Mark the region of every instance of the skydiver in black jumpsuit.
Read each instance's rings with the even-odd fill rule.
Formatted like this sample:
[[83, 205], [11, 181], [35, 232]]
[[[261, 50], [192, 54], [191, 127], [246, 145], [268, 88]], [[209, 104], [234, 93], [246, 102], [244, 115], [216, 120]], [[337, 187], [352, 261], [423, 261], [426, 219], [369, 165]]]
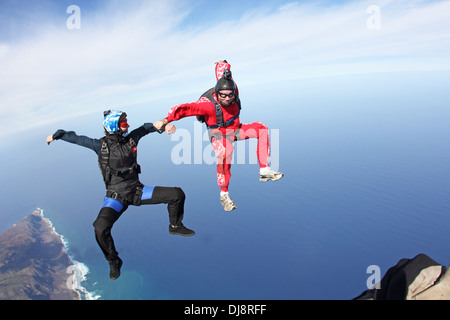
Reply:
[[[106, 189], [106, 194], [103, 205], [94, 223], [95, 235], [96, 240], [110, 266], [110, 279], [115, 281], [120, 275], [120, 269], [123, 262], [118, 256], [111, 233], [113, 225], [129, 205], [140, 205], [164, 203], [168, 205], [169, 219], [169, 233], [184, 236], [193, 236], [195, 232], [185, 227], [182, 223], [184, 212], [185, 195], [182, 189], [177, 187], [145, 186], [139, 181], [140, 168], [136, 160], [136, 148], [140, 139], [150, 133], [157, 131], [152, 123], [145, 123], [140, 127], [128, 133], [129, 126], [127, 122], [126, 113], [119, 111], [106, 111], [104, 117], [105, 138], [99, 139], [94, 139], [84, 136], [80, 136], [71, 131], [58, 130], [47, 138], [48, 145], [55, 140], [62, 140], [88, 148], [96, 152], [99, 157], [99, 164], [104, 178]], [[172, 125], [167, 125], [165, 131], [169, 134], [175, 132], [176, 128]]]

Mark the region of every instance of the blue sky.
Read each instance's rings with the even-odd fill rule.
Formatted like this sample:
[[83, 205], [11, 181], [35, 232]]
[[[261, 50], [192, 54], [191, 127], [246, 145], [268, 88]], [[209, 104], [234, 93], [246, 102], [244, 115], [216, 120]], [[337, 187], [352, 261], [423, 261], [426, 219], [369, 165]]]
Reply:
[[[0, 109], [6, 113], [7, 125], [2, 134], [51, 123], [79, 115], [102, 111], [109, 106], [122, 106], [154, 101], [176, 95], [198, 93], [214, 84], [213, 67], [216, 60], [225, 58], [232, 63], [235, 77], [241, 87], [270, 82], [279, 82], [303, 78], [381, 72], [450, 70], [450, 1], [397, 0], [343, 1], [208, 1], [204, 0], [134, 1], [91, 1], [59, 0], [31, 1], [1, 0], [0, 5]], [[81, 8], [80, 29], [72, 30], [67, 28], [67, 7], [74, 4]], [[378, 28], [368, 28], [368, 22], [373, 21], [374, 13], [367, 10], [371, 5], [379, 9]]]

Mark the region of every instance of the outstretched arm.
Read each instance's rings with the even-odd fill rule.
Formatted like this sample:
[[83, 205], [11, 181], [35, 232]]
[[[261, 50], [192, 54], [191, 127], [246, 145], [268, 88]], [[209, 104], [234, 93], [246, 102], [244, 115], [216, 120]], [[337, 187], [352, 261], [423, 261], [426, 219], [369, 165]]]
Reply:
[[201, 97], [198, 101], [190, 103], [178, 104], [171, 108], [168, 113], [166, 117], [161, 120], [155, 122], [154, 125], [158, 130], [163, 130], [165, 129], [168, 134], [168, 131], [172, 131], [172, 127], [169, 123], [186, 117], [193, 116], [206, 116], [210, 117], [214, 114], [215, 116], [215, 110], [213, 104], [205, 97]]
[[[158, 131], [159, 133], [163, 132], [157, 129], [159, 128], [154, 125], [157, 123], [144, 123], [142, 126], [130, 132], [129, 136], [137, 143], [138, 143], [140, 139], [150, 133]], [[175, 126], [171, 125], [174, 127], [170, 128], [174, 133], [175, 131]], [[167, 132], [169, 127], [166, 131]]]
[[90, 149], [94, 151], [98, 154], [101, 148], [101, 144], [100, 140], [91, 138], [84, 136], [78, 136], [75, 132], [71, 131], [66, 132], [66, 131], [60, 129], [53, 134], [48, 136], [46, 140], [47, 144], [49, 144], [55, 140], [59, 140], [60, 139], [70, 143], [76, 144]]

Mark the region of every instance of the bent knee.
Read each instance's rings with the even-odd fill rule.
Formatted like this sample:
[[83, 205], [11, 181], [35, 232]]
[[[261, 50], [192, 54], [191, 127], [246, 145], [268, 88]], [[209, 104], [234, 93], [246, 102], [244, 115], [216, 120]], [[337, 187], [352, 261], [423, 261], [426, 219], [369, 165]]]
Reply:
[[261, 122], [255, 122], [256, 125], [259, 130], [268, 130], [268, 127], [264, 124]]
[[107, 230], [111, 229], [112, 225], [109, 221], [103, 218], [99, 217], [94, 221], [93, 225], [95, 232], [96, 233], [101, 234], [105, 232]]
[[117, 214], [116, 210], [106, 207], [105, 207], [101, 209], [99, 214], [97, 218], [93, 223], [93, 226], [96, 232], [102, 232], [108, 229], [112, 228], [112, 227], [117, 218], [113, 216]]
[[174, 199], [175, 198], [179, 200], [185, 200], [186, 196], [184, 192], [181, 188], [177, 187], [174, 187], [174, 192], [173, 190], [174, 195]]

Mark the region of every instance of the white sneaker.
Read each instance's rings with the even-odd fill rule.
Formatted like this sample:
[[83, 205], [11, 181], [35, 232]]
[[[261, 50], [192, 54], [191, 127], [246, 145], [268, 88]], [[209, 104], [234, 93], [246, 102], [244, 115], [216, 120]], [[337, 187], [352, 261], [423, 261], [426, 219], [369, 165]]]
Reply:
[[261, 169], [259, 174], [260, 182], [266, 182], [269, 180], [276, 181], [282, 178], [284, 175], [283, 173], [274, 171], [268, 167]]
[[230, 197], [228, 191], [227, 193], [221, 194], [220, 199], [221, 203], [224, 208], [224, 210], [228, 212], [233, 210], [236, 209], [237, 209], [237, 205], [235, 203]]

